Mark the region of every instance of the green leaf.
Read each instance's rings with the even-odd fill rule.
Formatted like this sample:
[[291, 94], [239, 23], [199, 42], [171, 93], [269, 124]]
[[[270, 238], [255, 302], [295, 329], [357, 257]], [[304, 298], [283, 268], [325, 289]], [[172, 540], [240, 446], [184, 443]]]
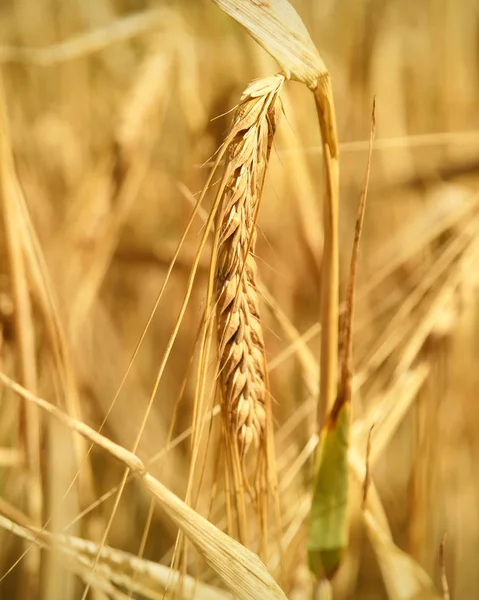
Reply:
[[349, 492], [348, 465], [348, 455], [350, 432], [350, 404], [346, 402], [339, 410], [335, 419], [328, 421], [321, 435], [318, 450], [318, 461], [314, 483], [308, 535], [308, 560], [310, 569], [317, 579], [331, 579], [338, 569], [349, 540], [348, 506]]

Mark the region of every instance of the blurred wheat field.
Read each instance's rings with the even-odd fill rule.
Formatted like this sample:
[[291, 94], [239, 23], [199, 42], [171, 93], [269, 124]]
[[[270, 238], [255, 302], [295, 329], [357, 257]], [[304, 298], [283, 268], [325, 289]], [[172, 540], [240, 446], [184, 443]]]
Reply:
[[[205, 309], [212, 236], [207, 239], [181, 326], [156, 390], [158, 371], [178, 316], [219, 177], [194, 220], [154, 315], [150, 316], [176, 250], [244, 89], [251, 80], [279, 72], [276, 64], [240, 27], [208, 0], [140, 2], [121, 0], [8, 0], [0, 5], [0, 195], [2, 199], [0, 317], [0, 371], [125, 449], [133, 450], [148, 467], [149, 473], [224, 531], [227, 518], [215, 451], [217, 410], [204, 426], [214, 432], [210, 444], [191, 442], [199, 373], [202, 316]], [[386, 524], [380, 533], [361, 514], [361, 485], [353, 484], [351, 539], [343, 564], [333, 582], [334, 599], [427, 598], [443, 597], [445, 576], [451, 599], [479, 598], [479, 576], [474, 559], [479, 548], [478, 443], [476, 439], [478, 371], [479, 149], [479, 4], [475, 1], [293, 0], [331, 73], [341, 153], [340, 234], [340, 286], [343, 298], [358, 201], [366, 163], [372, 99], [376, 94], [377, 126], [360, 260], [354, 333], [355, 358], [353, 448], [354, 474], [363, 472], [370, 435], [368, 466]], [[174, 588], [178, 598], [231, 598], [214, 571], [189, 548], [173, 566], [202, 582], [176, 589], [168, 572], [179, 529], [166, 513], [155, 506], [140, 480], [129, 477], [117, 506], [115, 496], [125, 474], [123, 465], [39, 409], [2, 384], [0, 395], [0, 599], [80, 599], [88, 582], [90, 598], [162, 598]], [[276, 133], [259, 216], [255, 253], [275, 430], [276, 465], [282, 518], [279, 534], [283, 550], [279, 557], [275, 523], [264, 526], [271, 545], [264, 562], [289, 599], [310, 598], [305, 539], [315, 449], [320, 340], [319, 310], [323, 253], [321, 141], [311, 98], [299, 84], [290, 81], [281, 92], [284, 112]], [[427, 573], [439, 595], [413, 595], [406, 582]], [[205, 406], [214, 407], [214, 355], [206, 363]], [[197, 453], [194, 491], [189, 487], [192, 450]], [[92, 571], [99, 544], [106, 548]], [[254, 538], [250, 547], [258, 553], [261, 543]], [[143, 430], [144, 413], [154, 400]]]

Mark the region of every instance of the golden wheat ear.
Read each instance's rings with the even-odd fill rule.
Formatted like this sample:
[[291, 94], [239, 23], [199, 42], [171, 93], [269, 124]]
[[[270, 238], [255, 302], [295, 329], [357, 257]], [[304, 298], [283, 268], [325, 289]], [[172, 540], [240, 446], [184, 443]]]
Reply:
[[231, 486], [235, 500], [238, 536], [246, 542], [247, 529], [245, 490], [252, 492], [248, 482], [248, 473], [254, 473], [256, 488], [253, 497], [262, 515], [260, 529], [266, 531], [265, 507], [267, 503], [266, 478], [268, 464], [273, 460], [267, 444], [267, 435], [272, 434], [267, 378], [263, 329], [260, 316], [256, 261], [254, 256], [256, 237], [256, 222], [274, 135], [282, 108], [279, 94], [285, 79], [281, 74], [254, 81], [246, 88], [235, 111], [233, 122], [225, 142], [225, 166], [217, 198], [219, 203], [212, 254], [210, 299], [216, 319], [216, 331], [218, 346], [218, 384], [221, 400], [223, 434], [226, 462], [225, 485]]
[[236, 111], [227, 156], [227, 165], [224, 177], [225, 184], [218, 222], [219, 235], [216, 274], [216, 310], [218, 326], [219, 362], [224, 414], [227, 430], [236, 443], [241, 457], [253, 446], [259, 448], [266, 426], [266, 372], [263, 331], [259, 311], [259, 302], [257, 284], [257, 267], [254, 255], [256, 236], [256, 220], [272, 141], [279, 113], [279, 92], [284, 81], [284, 76], [277, 75], [253, 82], [246, 90]]
[[257, 285], [257, 267], [254, 255], [256, 237], [255, 226], [272, 142], [279, 114], [279, 93], [284, 80], [282, 75], [254, 81], [245, 91], [235, 114], [227, 156], [227, 164], [224, 176], [224, 189], [218, 223], [219, 232], [216, 275], [216, 305], [220, 376], [223, 402], [223, 412], [228, 432], [236, 442], [240, 456], [244, 456], [252, 446], [259, 448], [266, 426], [266, 372], [263, 331], [259, 311], [259, 299]]

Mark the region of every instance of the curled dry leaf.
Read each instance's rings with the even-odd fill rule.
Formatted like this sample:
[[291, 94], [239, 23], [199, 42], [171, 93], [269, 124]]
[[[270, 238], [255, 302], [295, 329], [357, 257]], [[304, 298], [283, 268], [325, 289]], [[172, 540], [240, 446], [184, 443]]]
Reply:
[[319, 77], [328, 73], [326, 67], [313, 43], [305, 26], [296, 11], [287, 0], [212, 0], [216, 5], [246, 28], [252, 37], [277, 61], [287, 78], [296, 80], [306, 84], [311, 88], [315, 88]]

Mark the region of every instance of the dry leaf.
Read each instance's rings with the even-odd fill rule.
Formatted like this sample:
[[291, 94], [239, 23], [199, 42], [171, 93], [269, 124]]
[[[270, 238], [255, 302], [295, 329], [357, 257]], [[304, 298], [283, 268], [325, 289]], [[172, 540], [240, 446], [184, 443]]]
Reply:
[[305, 83], [311, 88], [315, 88], [319, 76], [327, 74], [327, 69], [312, 41], [304, 24], [296, 11], [287, 0], [212, 0], [216, 5], [246, 28], [252, 37], [277, 61], [286, 77]]

